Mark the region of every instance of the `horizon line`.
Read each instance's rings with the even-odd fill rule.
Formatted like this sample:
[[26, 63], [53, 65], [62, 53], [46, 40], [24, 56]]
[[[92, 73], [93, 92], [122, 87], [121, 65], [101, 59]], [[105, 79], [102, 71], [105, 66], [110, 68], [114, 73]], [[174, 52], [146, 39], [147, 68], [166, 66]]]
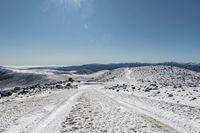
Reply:
[[151, 65], [155, 64], [159, 64], [170, 63], [185, 64], [200, 64], [200, 62], [180, 62], [172, 61], [168, 61], [166, 62], [126, 62], [110, 63], [96, 63], [76, 64], [72, 65], [74, 64], [69, 65], [65, 64], [67, 65], [61, 64], [63, 65], [0, 65], [0, 67], [10, 67], [21, 68], [26, 67], [30, 68], [41, 67], [66, 67], [77, 66], [92, 65], [104, 65], [119, 64], [132, 64], [136, 63], [145, 64], [153, 64]]

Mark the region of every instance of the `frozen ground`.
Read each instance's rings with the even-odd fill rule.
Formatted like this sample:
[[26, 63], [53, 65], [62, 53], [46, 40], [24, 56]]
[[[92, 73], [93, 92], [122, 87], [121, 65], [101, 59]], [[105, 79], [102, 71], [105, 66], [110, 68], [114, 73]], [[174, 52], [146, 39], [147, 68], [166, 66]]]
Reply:
[[122, 133], [127, 132], [142, 132], [157, 133], [162, 132], [160, 133], [167, 132], [178, 132], [177, 130], [156, 120], [151, 117], [140, 112], [141, 111], [134, 110], [134, 108], [130, 106], [130, 107], [122, 103], [117, 100], [110, 97], [106, 95], [105, 94], [93, 89], [89, 90], [88, 90], [81, 95], [77, 100], [77, 104], [73, 107], [71, 111], [62, 124], [62, 126], [60, 130], [62, 133], [87, 132], [100, 132], [98, 133], [105, 132], [118, 132]]
[[132, 108], [132, 109], [144, 114], [163, 123], [172, 127], [178, 131], [180, 132], [191, 133], [199, 133], [200, 131], [200, 126], [199, 128], [200, 122], [200, 108], [198, 107], [194, 107], [180, 104], [176, 104], [169, 102], [141, 97], [136, 96], [132, 94], [126, 93], [115, 93], [117, 92], [106, 90], [108, 91], [103, 90], [102, 93], [103, 93], [125, 105]]
[[[57, 116], [58, 115], [53, 112], [59, 113], [58, 114], [63, 111], [67, 111], [66, 108], [69, 109], [70, 104], [69, 106], [68, 100], [70, 103], [70, 98], [74, 96], [77, 92], [77, 90], [56, 90], [58, 91], [53, 91], [50, 93], [39, 94], [35, 96], [25, 97], [8, 100], [1, 103], [0, 104], [0, 132], [15, 133], [23, 133], [21, 132], [29, 133], [33, 131], [33, 133], [35, 129], [43, 131], [43, 127], [44, 128], [54, 120], [55, 120]], [[59, 120], [58, 123], [59, 125]]]
[[[155, 67], [124, 68], [110, 71], [103, 71], [91, 74], [92, 75], [83, 75], [71, 74], [75, 79], [82, 82], [73, 83], [71, 87], [66, 86], [68, 82], [59, 82], [45, 86], [39, 87], [44, 89], [34, 95], [31, 88], [28, 92], [23, 95], [6, 97], [0, 98], [0, 132], [11, 133], [95, 133], [100, 133], [104, 132], [113, 133], [133, 133], [137, 132], [142, 133], [200, 133], [200, 84], [200, 77], [199, 73], [174, 67], [155, 66]], [[73, 88], [73, 84], [78, 85], [78, 89]]]
[[50, 133], [59, 132], [57, 133], [80, 132], [117, 132], [121, 133], [128, 132], [132, 133], [137, 132], [161, 133], [166, 132], [174, 133], [178, 132], [193, 133], [200, 133], [200, 109], [188, 106], [163, 102], [164, 101], [151, 100], [135, 96], [129, 93], [117, 92], [103, 89], [104, 85], [96, 85], [81, 85], [79, 90], [57, 90], [50, 93], [46, 93], [35, 96], [14, 99], [0, 104], [0, 113], [1, 111], [0, 119], [0, 123], [1, 132], [12, 133]]
[[152, 67], [147, 67], [129, 68], [117, 69], [103, 74], [96, 78], [100, 81], [108, 83], [106, 85], [107, 89], [123, 91], [126, 91], [134, 94], [140, 97], [146, 97], [146, 98], [159, 100], [167, 102], [171, 102], [175, 104], [179, 104], [191, 106], [200, 108], [200, 74], [189, 70], [172, 67], [159, 66], [156, 66]]

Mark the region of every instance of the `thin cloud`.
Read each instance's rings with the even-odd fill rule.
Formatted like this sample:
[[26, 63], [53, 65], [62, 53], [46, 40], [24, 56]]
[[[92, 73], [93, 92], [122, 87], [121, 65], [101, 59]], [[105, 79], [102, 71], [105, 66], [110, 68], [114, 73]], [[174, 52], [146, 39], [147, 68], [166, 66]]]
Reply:
[[85, 0], [55, 0], [53, 1], [58, 2], [58, 4], [62, 6], [62, 5], [67, 6], [72, 6], [80, 8], [82, 7], [82, 2]]
[[74, 9], [74, 8], [78, 10], [80, 10], [81, 16], [85, 19], [89, 18], [89, 17], [93, 16], [94, 12], [95, 12], [94, 5], [94, 0], [45, 0], [43, 6], [43, 11], [47, 11], [51, 9], [52, 7], [63, 8], [70, 9]]
[[47, 0], [46, 4], [49, 4], [53, 6], [62, 7], [60, 6], [67, 7], [69, 6], [79, 8], [84, 8], [84, 6], [82, 6], [86, 3], [88, 3], [94, 0]]

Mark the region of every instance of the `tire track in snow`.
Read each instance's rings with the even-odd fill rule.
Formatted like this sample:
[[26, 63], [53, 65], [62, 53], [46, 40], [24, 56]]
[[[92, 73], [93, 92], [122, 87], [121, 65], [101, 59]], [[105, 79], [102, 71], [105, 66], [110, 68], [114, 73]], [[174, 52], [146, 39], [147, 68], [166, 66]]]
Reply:
[[118, 101], [105, 94], [100, 92], [97, 90], [92, 89], [87, 91], [81, 95], [77, 101], [77, 103], [70, 112], [69, 115], [62, 124], [62, 129], [59, 131], [62, 133], [68, 133], [91, 132], [131, 132], [149, 132], [173, 133], [177, 133], [178, 131], [171, 127], [143, 113], [142, 113], [131, 106], [130, 107], [124, 103]]
[[[76, 92], [74, 93], [66, 91], [63, 91], [61, 95], [60, 92], [56, 95], [48, 96], [48, 98], [44, 100], [50, 100], [48, 104], [48, 102], [46, 102], [44, 107], [43, 105], [39, 106], [37, 105], [36, 109], [32, 110], [31, 112], [27, 112], [25, 115], [18, 119], [15, 125], [5, 131], [5, 133], [52, 133], [56, 132], [57, 128], [59, 128], [60, 124], [67, 113], [68, 112], [70, 111], [71, 107], [74, 103], [75, 102], [77, 97], [79, 97], [82, 93], [82, 91]], [[41, 99], [38, 99], [40, 100], [36, 102], [41, 102]], [[51, 99], [54, 99], [52, 102]]]
[[42, 120], [39, 122], [31, 132], [32, 133], [44, 133], [48, 132], [49, 133], [53, 133], [57, 132], [58, 128], [60, 124], [64, 119], [65, 117], [63, 116], [66, 116], [70, 111], [73, 105], [76, 100], [83, 92], [81, 91], [77, 93], [69, 98], [68, 100], [64, 101], [52, 111]]
[[162, 129], [167, 131], [167, 130], [172, 132], [170, 133], [180, 133], [180, 131], [179, 131], [170, 125], [167, 124], [163, 121], [157, 118], [156, 118], [152, 115], [145, 111], [146, 110], [141, 109], [135, 105], [129, 103], [125, 101], [121, 100], [118, 99], [113, 96], [111, 96], [102, 92], [98, 91], [99, 92], [105, 95], [111, 99], [115, 101], [121, 105], [123, 107], [131, 111], [136, 113], [145, 119], [155, 124], [161, 128]]

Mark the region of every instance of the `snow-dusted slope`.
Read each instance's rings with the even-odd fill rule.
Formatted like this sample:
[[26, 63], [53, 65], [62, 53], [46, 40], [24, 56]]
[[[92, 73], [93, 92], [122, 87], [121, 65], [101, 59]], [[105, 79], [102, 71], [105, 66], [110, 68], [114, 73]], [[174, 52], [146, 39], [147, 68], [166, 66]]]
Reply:
[[52, 81], [45, 75], [38, 74], [32, 73], [24, 73], [16, 72], [8, 69], [4, 69], [3, 72], [1, 68], [0, 72], [1, 70], [0, 79], [0, 88], [4, 89], [5, 88], [9, 88], [19, 86], [25, 86], [41, 83], [46, 83]]
[[110, 71], [103, 74], [98, 77], [97, 76], [97, 81], [108, 82], [110, 86], [106, 88], [110, 89], [127, 91], [139, 96], [151, 98], [159, 100], [163, 100], [169, 102], [185, 104], [193, 106], [200, 106], [200, 74], [196, 72], [185, 69], [177, 68], [178, 67], [158, 66], [148, 66], [148, 67], [126, 68], [122, 68]]
[[131, 71], [130, 76], [131, 80], [137, 80], [137, 82], [146, 82], [144, 81], [153, 82], [160, 84], [164, 86], [174, 85], [191, 86], [199, 86], [200, 82], [200, 74], [186, 69], [183, 69], [175, 67], [156, 66], [155, 66], [153, 67], [145, 67], [132, 69], [128, 70]]
[[0, 70], [0, 90], [3, 89], [8, 88], [12, 88], [18, 86], [28, 86], [37, 84], [41, 84], [42, 85], [48, 83], [57, 81], [61, 81], [65, 80], [70, 77], [70, 73], [53, 70], [44, 69], [34, 70], [30, 70], [27, 68], [22, 68], [24, 69], [18, 68], [11, 68], [1, 67]]
[[110, 71], [105, 73], [98, 77], [98, 80], [101, 81], [119, 81], [131, 84], [134, 83], [156, 83], [165, 86], [181, 85], [186, 86], [199, 86], [200, 84], [200, 73], [199, 73], [185, 69], [177, 68], [178, 67], [159, 66], [148, 66], [146, 67], [126, 68], [121, 68]]

